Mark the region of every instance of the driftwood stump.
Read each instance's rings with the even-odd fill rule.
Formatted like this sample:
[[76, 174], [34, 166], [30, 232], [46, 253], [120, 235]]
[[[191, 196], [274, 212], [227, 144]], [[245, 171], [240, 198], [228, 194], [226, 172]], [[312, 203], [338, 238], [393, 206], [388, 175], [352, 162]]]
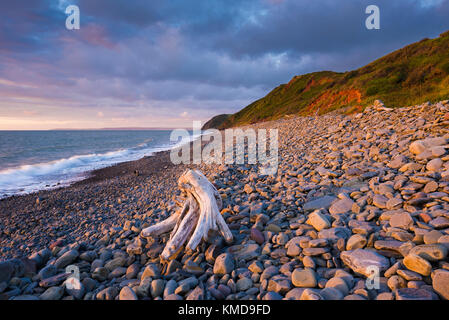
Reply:
[[167, 219], [157, 224], [144, 229], [141, 234], [142, 237], [155, 237], [167, 232], [172, 231], [169, 239], [161, 255], [161, 259], [166, 261], [175, 258], [187, 242], [185, 247], [186, 251], [194, 251], [202, 240], [209, 241], [210, 231], [219, 231], [224, 238], [228, 243], [232, 242], [233, 236], [225, 221], [221, 215], [220, 211], [222, 207], [222, 200], [217, 190], [211, 182], [198, 170], [187, 170], [181, 176], [178, 181], [178, 185], [185, 196], [185, 201], [181, 209], [176, 212]]

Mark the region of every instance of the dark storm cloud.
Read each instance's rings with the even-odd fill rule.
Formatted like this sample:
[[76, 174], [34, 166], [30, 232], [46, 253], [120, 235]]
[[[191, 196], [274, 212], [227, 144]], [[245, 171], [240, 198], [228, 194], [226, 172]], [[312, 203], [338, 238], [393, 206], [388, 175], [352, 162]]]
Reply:
[[[298, 55], [316, 53], [336, 53], [348, 51], [354, 48], [360, 48], [367, 45], [375, 45], [382, 47], [386, 43], [409, 42], [421, 37], [434, 36], [449, 27], [449, 22], [447, 18], [449, 13], [449, 2], [432, 2], [436, 4], [426, 7], [422, 5], [426, 1], [400, 0], [392, 1], [388, 0], [368, 1], [340, 1], [322, 0], [320, 1], [284, 1], [279, 4], [254, 11], [240, 28], [226, 33], [209, 33], [203, 44], [212, 43], [214, 48], [229, 52], [238, 57], [243, 55], [258, 56], [263, 55], [267, 52], [287, 52]], [[365, 8], [372, 3], [379, 6], [381, 13], [381, 30], [371, 31], [365, 28]]]
[[[343, 0], [194, 0], [74, 0], [44, 1], [16, 0], [0, 2], [0, 93], [5, 97], [17, 96], [70, 102], [81, 108], [90, 108], [105, 100], [121, 108], [138, 103], [151, 106], [171, 103], [180, 108], [202, 109], [202, 114], [212, 115], [219, 112], [233, 112], [265, 94], [275, 86], [288, 82], [293, 75], [325, 69], [343, 71], [359, 67], [387, 53], [425, 37], [434, 37], [449, 28], [449, 0]], [[65, 7], [70, 4], [78, 4], [81, 11], [81, 29], [76, 31], [65, 30]], [[365, 26], [365, 8], [371, 4], [379, 5], [381, 13], [381, 30], [367, 30]], [[4, 107], [4, 101], [0, 100], [0, 108]]]

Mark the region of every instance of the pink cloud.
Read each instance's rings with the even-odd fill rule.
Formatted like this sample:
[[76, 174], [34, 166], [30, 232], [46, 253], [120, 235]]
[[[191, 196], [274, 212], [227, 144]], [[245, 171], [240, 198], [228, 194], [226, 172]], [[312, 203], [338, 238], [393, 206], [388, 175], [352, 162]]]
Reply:
[[81, 35], [82, 39], [90, 44], [98, 46], [102, 46], [111, 49], [113, 49], [115, 45], [108, 39], [107, 34], [104, 28], [104, 27], [94, 24], [89, 24], [87, 25], [82, 27], [82, 30]]
[[81, 25], [80, 30], [67, 30], [61, 33], [59, 39], [65, 43], [70, 45], [75, 44], [79, 41], [95, 46], [104, 47], [110, 49], [114, 49], [117, 45], [110, 41], [108, 37], [107, 32], [104, 27], [96, 24], [91, 23], [86, 25]]
[[22, 114], [26, 116], [34, 116], [39, 114], [39, 112], [31, 110], [23, 110]]

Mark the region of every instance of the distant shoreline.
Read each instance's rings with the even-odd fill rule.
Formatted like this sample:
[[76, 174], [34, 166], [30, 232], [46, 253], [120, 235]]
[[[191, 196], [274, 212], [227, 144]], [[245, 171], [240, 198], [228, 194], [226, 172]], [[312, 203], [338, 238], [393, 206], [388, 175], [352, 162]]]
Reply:
[[79, 128], [69, 129], [71, 128], [54, 129], [50, 129], [46, 131], [139, 131], [160, 130], [167, 130], [184, 129], [189, 130], [189, 128], [174, 128], [154, 127], [119, 127], [117, 128], [97, 128], [99, 129], [93, 128], [89, 128], [85, 129]]
[[87, 129], [79, 128], [63, 128], [57, 129], [59, 128], [53, 129], [39, 129], [17, 130], [6, 130], [0, 129], [0, 132], [7, 132], [18, 131], [16, 132], [25, 131], [142, 131], [163, 130], [173, 130], [178, 129], [193, 130], [190, 128], [166, 128], [160, 127], [162, 128], [156, 127], [124, 127], [122, 128], [85, 128]]

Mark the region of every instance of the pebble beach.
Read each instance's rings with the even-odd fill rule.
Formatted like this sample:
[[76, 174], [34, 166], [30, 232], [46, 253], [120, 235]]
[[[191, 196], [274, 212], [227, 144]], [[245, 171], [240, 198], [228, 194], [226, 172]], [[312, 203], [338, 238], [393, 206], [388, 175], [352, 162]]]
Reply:
[[[449, 300], [449, 101], [391, 109], [377, 101], [362, 112], [348, 115], [335, 111], [325, 115], [310, 117], [289, 116], [279, 120], [253, 124], [250, 128], [279, 129], [279, 167], [276, 175], [260, 175], [258, 165], [225, 165], [221, 164], [173, 165], [168, 152], [94, 171], [89, 178], [67, 187], [0, 199], [0, 299], [25, 300], [378, 300]], [[223, 201], [222, 215], [234, 235], [233, 244], [227, 244], [218, 236], [207, 243], [203, 241], [194, 253], [182, 253], [168, 263], [162, 263], [159, 256], [168, 240], [168, 234], [155, 238], [140, 237], [142, 229], [165, 219], [179, 208], [177, 180], [187, 168], [199, 169], [216, 187]], [[81, 286], [75, 289], [67, 285], [65, 268], [70, 265], [78, 266]], [[376, 288], [367, 287], [368, 269], [372, 265], [379, 271]]]

